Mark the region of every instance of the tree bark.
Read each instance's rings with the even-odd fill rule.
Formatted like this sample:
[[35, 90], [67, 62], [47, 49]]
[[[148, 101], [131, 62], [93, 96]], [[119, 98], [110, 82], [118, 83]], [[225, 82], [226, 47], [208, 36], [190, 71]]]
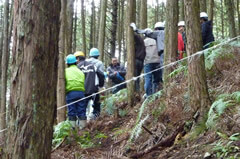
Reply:
[[119, 55], [118, 60], [121, 64], [121, 58], [122, 42], [122, 30], [123, 32], [122, 27], [123, 22], [122, 17], [123, 14], [122, 9], [123, 6], [121, 4], [122, 2], [120, 1], [122, 0], [118, 1], [118, 9], [119, 7], [118, 12], [118, 27], [117, 36], [118, 40], [117, 38], [118, 44], [118, 49]]
[[[127, 23], [127, 60], [127, 79], [130, 79], [134, 77], [135, 67], [135, 54], [134, 37], [134, 33], [131, 27], [130, 28], [130, 23], [135, 22], [135, 15], [136, 11], [134, 8], [134, 6], [136, 2], [136, 0], [128, 0], [127, 3]], [[134, 101], [135, 81], [134, 81], [127, 83], [128, 93], [128, 104], [129, 106], [133, 106]]]
[[158, 16], [159, 14], [159, 2], [160, 1], [156, 0], [155, 13], [154, 20], [154, 24], [158, 22], [159, 18]]
[[[66, 101], [65, 100], [65, 64], [64, 59], [66, 54], [65, 50], [66, 36], [66, 30], [67, 22], [66, 20], [67, 16], [66, 12], [67, 4], [67, 0], [61, 0], [61, 8], [60, 19], [61, 25], [60, 25], [59, 44], [59, 55], [58, 66], [58, 70], [57, 89], [57, 107], [61, 107], [61, 106], [65, 105]], [[66, 120], [66, 108], [63, 108], [57, 111], [57, 122], [59, 123]]]
[[[207, 111], [207, 109], [210, 105], [211, 104], [208, 91], [206, 73], [205, 71], [204, 54], [200, 54], [202, 55], [192, 57], [192, 58], [188, 60], [188, 86], [190, 99], [189, 103], [191, 104], [193, 114], [199, 111], [200, 115], [200, 117], [197, 121], [205, 120], [205, 116]], [[195, 53], [201, 50], [202, 50], [202, 39], [200, 27], [199, 14], [199, 0], [185, 0], [185, 13], [186, 29], [186, 33], [187, 39], [195, 39], [194, 41], [190, 40], [187, 41], [187, 52], [188, 56], [190, 56]]]
[[[3, 20], [3, 7], [1, 7], [0, 10], [0, 19], [1, 17], [0, 22], [0, 30], [1, 28], [0, 32], [1, 30], [0, 35], [1, 35], [0, 38], [0, 66], [2, 63], [2, 55], [3, 49], [2, 51], [3, 47], [3, 39], [4, 35], [3, 26], [4, 25]], [[1, 73], [2, 69], [0, 69], [0, 76], [1, 78]], [[0, 86], [0, 91], [1, 89], [1, 84]], [[1, 97], [0, 99], [0, 104], [1, 102]]]
[[207, 12], [207, 5], [206, 0], [200, 0], [200, 12]]
[[[9, 35], [8, 37], [9, 31], [9, 0], [5, 0], [4, 5], [4, 29], [3, 46], [2, 62], [1, 67], [2, 71], [1, 78], [1, 97], [0, 114], [7, 112], [6, 111], [6, 102], [7, 84], [7, 77], [9, 57], [9, 39], [8, 41]], [[6, 128], [6, 114], [3, 114], [0, 118], [0, 130], [1, 130]], [[4, 131], [3, 133], [0, 133], [0, 138], [2, 138], [3, 139], [5, 135]]]
[[234, 6], [233, 0], [224, 0], [226, 9], [227, 11], [227, 15], [228, 19], [227, 17], [229, 24], [229, 36], [232, 38], [237, 36], [236, 32], [235, 23], [234, 12], [234, 8], [233, 4]]
[[213, 21], [214, 13], [214, 0], [210, 0], [209, 3], [209, 9], [208, 7], [209, 15], [208, 13], [209, 17], [209, 20]]
[[141, 0], [141, 4], [140, 15], [140, 28], [147, 28], [147, 1], [145, 0]]
[[224, 39], [225, 38], [224, 33], [224, 9], [223, 0], [221, 0], [221, 25], [222, 39]]
[[74, 0], [67, 0], [67, 6], [66, 10], [67, 14], [66, 12], [67, 16], [66, 18], [67, 20], [67, 24], [66, 28], [67, 26], [66, 35], [66, 39], [65, 46], [66, 44], [65, 48], [67, 53], [68, 54], [72, 53], [72, 43], [73, 27], [73, 8]]
[[184, 19], [184, 0], [180, 0], [180, 17], [179, 21], [184, 21], [185, 17]]
[[5, 154], [6, 158], [17, 159], [21, 158], [28, 159], [50, 159], [53, 133], [53, 128], [54, 116], [56, 109], [56, 95], [58, 51], [59, 21], [60, 1], [38, 0], [33, 2], [28, 0], [19, 0], [14, 2], [14, 13], [13, 36], [13, 44], [12, 55], [13, 59], [12, 64], [11, 87], [9, 110], [10, 119], [7, 134], [7, 149]]
[[[178, 21], [178, 0], [169, 0], [167, 1], [166, 14], [165, 35], [165, 39], [164, 44], [165, 44], [164, 49], [164, 65], [166, 65], [177, 60], [178, 50], [178, 29], [177, 25]], [[173, 70], [172, 66], [164, 69], [164, 87], [167, 88], [167, 86], [169, 83], [170, 82], [168, 76]]]
[[95, 25], [96, 18], [95, 20], [96, 15], [95, 10], [95, 5], [94, 0], [92, 0], [92, 9], [91, 7], [92, 13], [91, 18], [91, 22], [90, 31], [91, 29], [90, 34], [90, 38], [89, 47], [91, 48], [96, 47], [95, 44], [95, 27], [96, 23]]
[[82, 42], [83, 48], [83, 52], [86, 53], [86, 40], [85, 25], [85, 19], [84, 10], [85, 12], [84, 5], [84, 0], [81, 0], [81, 23], [82, 27], [81, 25], [82, 30], [81, 28], [82, 32], [82, 38], [83, 44]]
[[77, 39], [76, 35], [77, 37], [77, 27], [78, 13], [78, 7], [77, 3], [78, 5], [78, 0], [75, 0], [74, 16], [74, 22], [73, 37], [73, 45], [72, 52], [76, 52], [76, 47]]
[[240, 6], [239, 0], [237, 0], [237, 8], [238, 22], [238, 33], [240, 36], [240, 11], [239, 4]]
[[106, 12], [107, 4], [107, 0], [101, 0], [101, 11], [100, 22], [99, 29], [98, 44], [98, 48], [100, 52], [100, 60], [103, 61], [104, 59], [104, 50], [105, 38], [105, 34], [106, 18]]
[[110, 48], [110, 51], [111, 57], [115, 57], [116, 41], [117, 30], [118, 18], [118, 0], [111, 0], [112, 4], [112, 11], [111, 13], [112, 19], [111, 23], [112, 22], [111, 31], [111, 35], [110, 46], [111, 44]]

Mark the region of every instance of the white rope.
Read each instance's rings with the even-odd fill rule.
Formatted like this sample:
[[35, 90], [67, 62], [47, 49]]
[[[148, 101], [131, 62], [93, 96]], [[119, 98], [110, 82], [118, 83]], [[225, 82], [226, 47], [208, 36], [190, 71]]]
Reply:
[[[80, 99], [71, 103], [58, 107], [57, 110], [59, 110], [68, 106], [72, 104], [74, 104], [78, 102], [86, 99], [90, 97], [92, 97], [98, 94], [100, 94], [104, 92], [108, 91], [119, 86], [123, 84], [126, 84], [132, 81], [134, 81], [145, 76], [161, 69], [169, 67], [174, 65], [178, 63], [187, 59], [189, 59], [197, 55], [200, 55], [204, 53], [204, 51], [206, 51], [214, 49], [226, 44], [235, 40], [236, 38], [237, 40], [240, 36], [237, 36], [237, 37], [230, 39], [224, 42], [218, 44], [210, 48], [200, 51], [196, 52], [196, 53], [181, 59], [181, 60], [176, 61], [168, 64], [156, 69], [151, 71], [147, 73], [142, 74], [138, 76], [132, 78], [114, 86], [98, 92], [88, 96]], [[1, 133], [7, 130], [7, 128], [0, 130], [0, 134]]]
[[0, 134], [1, 133], [7, 130], [7, 128], [0, 130]]

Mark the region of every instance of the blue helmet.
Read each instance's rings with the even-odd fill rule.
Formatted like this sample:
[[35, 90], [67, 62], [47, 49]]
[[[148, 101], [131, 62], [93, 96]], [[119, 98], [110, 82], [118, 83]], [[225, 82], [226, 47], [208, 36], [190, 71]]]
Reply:
[[90, 57], [93, 57], [100, 56], [99, 50], [96, 48], [92, 48], [90, 51]]
[[76, 57], [72, 54], [69, 54], [66, 58], [66, 64], [73, 64], [77, 62], [77, 61]]

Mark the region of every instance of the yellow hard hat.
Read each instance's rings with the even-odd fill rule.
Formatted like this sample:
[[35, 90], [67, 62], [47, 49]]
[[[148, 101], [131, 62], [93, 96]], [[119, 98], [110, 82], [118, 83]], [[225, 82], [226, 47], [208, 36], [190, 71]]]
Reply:
[[81, 51], [76, 51], [74, 54], [74, 56], [79, 57], [77, 56], [81, 56], [85, 57], [85, 54]]

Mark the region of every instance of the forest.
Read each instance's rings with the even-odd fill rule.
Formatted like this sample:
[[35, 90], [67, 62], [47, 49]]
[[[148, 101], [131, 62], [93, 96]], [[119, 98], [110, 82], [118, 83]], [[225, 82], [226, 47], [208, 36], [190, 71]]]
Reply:
[[240, 8], [240, 0], [0, 0], [0, 117], [0, 158], [7, 159], [160, 159], [240, 159]]

